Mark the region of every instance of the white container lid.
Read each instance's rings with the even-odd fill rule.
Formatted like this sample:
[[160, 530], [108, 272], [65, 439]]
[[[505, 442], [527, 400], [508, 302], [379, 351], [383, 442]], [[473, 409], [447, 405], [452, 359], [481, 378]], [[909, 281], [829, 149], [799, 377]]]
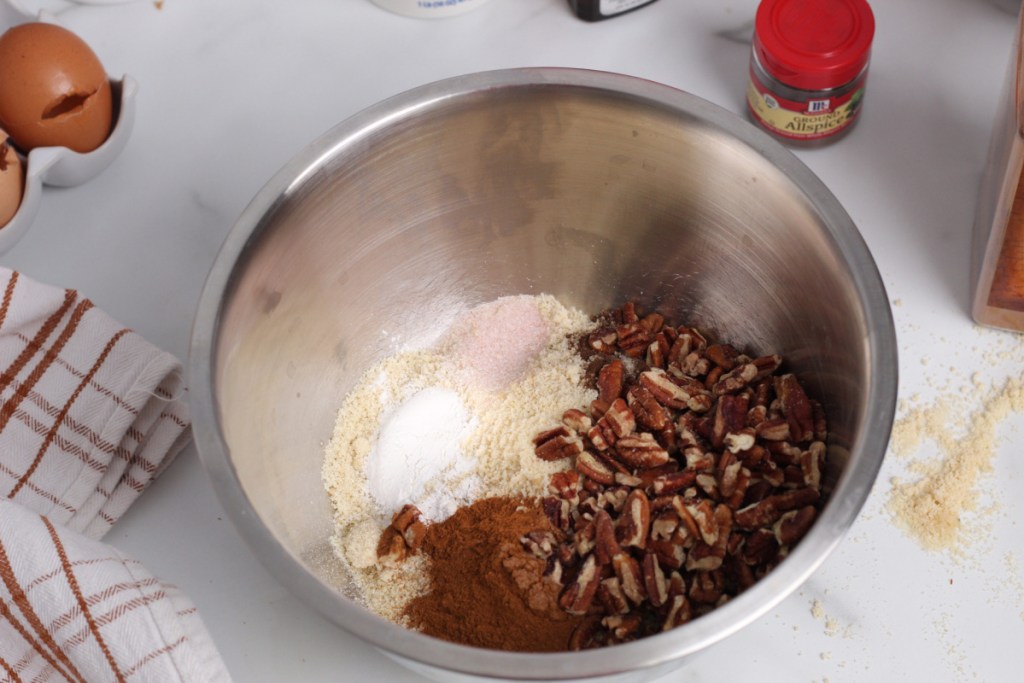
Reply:
[[483, 4], [488, 0], [370, 0], [375, 4], [383, 8], [401, 15], [420, 18], [439, 18], [453, 16], [467, 12]]

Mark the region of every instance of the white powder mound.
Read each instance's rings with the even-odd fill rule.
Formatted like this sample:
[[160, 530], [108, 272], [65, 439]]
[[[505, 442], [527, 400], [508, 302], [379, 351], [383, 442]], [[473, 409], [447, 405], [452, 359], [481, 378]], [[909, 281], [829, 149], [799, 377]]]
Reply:
[[[459, 395], [450, 389], [428, 387], [416, 393], [383, 416], [376, 443], [367, 458], [365, 470], [368, 492], [376, 504], [383, 510], [397, 510], [407, 503], [416, 504], [428, 522], [443, 519], [453, 514], [475, 487], [472, 481], [463, 481], [473, 468], [473, 463], [463, 455], [459, 444], [472, 432], [475, 424]], [[462, 482], [457, 492], [452, 490], [451, 484]]]
[[458, 319], [441, 341], [440, 348], [449, 353], [451, 362], [458, 368], [459, 378], [471, 387], [488, 392], [499, 391], [520, 377], [535, 357], [544, 350], [549, 338], [550, 326], [541, 313], [537, 301], [532, 298], [519, 296], [502, 298], [474, 308]]

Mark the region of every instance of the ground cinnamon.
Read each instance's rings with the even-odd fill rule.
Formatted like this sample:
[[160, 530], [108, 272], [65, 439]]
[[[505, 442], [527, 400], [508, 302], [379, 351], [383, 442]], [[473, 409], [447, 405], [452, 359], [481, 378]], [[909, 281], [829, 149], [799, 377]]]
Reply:
[[445, 521], [429, 525], [421, 550], [430, 558], [428, 592], [410, 602], [405, 611], [411, 626], [429, 635], [472, 646], [511, 651], [538, 652], [568, 650], [568, 639], [580, 620], [564, 612], [558, 605], [559, 585], [543, 576], [544, 562], [523, 551], [519, 538], [531, 531], [551, 528], [537, 501], [499, 497], [483, 499], [460, 509]]

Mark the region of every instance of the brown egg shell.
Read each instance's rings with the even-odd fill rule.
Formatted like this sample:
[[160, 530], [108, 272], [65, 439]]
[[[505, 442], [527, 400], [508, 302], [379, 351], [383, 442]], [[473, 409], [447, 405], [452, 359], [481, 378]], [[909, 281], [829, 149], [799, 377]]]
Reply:
[[0, 129], [0, 230], [16, 215], [21, 204], [24, 191], [25, 172], [23, 164], [15, 149], [8, 144], [7, 134]]
[[0, 71], [4, 76], [0, 89], [0, 127], [4, 128], [22, 151], [27, 152], [38, 147], [63, 146], [81, 153], [89, 152], [100, 146], [109, 136], [113, 123], [113, 101], [109, 79], [101, 63], [90, 47], [74, 33], [57, 25], [40, 22], [30, 22], [12, 27], [0, 37]]

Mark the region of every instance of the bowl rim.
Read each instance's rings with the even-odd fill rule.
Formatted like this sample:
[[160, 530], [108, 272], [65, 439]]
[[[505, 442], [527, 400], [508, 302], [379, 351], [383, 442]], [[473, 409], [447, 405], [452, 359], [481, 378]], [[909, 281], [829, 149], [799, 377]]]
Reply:
[[[866, 501], [884, 459], [895, 413], [898, 375], [896, 336], [887, 295], [875, 262], [852, 219], [824, 183], [786, 147], [734, 113], [687, 92], [638, 77], [603, 71], [556, 67], [530, 67], [471, 73], [422, 85], [379, 102], [346, 119], [312, 142], [274, 175], [245, 208], [226, 237], [203, 287], [193, 324], [188, 365], [194, 436], [201, 460], [226, 513], [257, 556], [277, 580], [330, 621], [395, 658], [415, 661], [417, 666], [501, 679], [513, 674], [523, 680], [579, 678], [615, 674], [664, 664], [701, 651], [757, 620], [797, 589], [827, 558], [847, 532]], [[862, 427], [851, 443], [849, 464], [815, 525], [785, 561], [743, 594], [679, 629], [609, 648], [579, 652], [519, 653], [475, 648], [435, 639], [384, 620], [341, 594], [306, 570], [263, 523], [242, 486], [223, 437], [215, 399], [214, 361], [218, 326], [223, 312], [222, 301], [234, 282], [235, 268], [280, 204], [336, 154], [400, 120], [452, 100], [491, 91], [547, 86], [592, 90], [630, 97], [685, 114], [749, 147], [789, 177], [822, 219], [833, 248], [845, 258], [851, 281], [860, 298], [868, 328], [868, 393]]]

